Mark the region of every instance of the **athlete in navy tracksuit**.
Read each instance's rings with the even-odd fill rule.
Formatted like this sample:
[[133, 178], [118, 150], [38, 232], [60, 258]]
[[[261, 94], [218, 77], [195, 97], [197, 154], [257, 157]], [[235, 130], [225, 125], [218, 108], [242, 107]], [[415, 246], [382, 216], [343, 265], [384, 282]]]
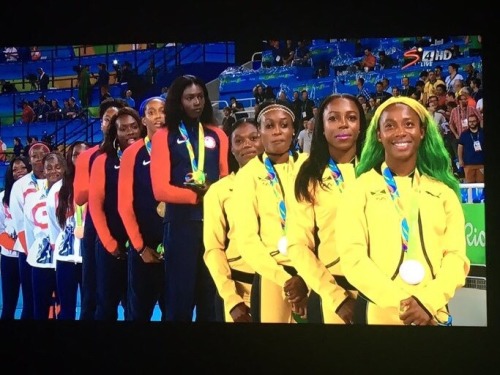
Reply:
[[164, 276], [165, 272], [163, 258], [163, 228], [164, 204], [155, 200], [152, 189], [150, 167], [151, 138], [158, 128], [165, 125], [164, 99], [160, 97], [153, 97], [145, 100], [140, 107], [140, 112], [143, 124], [147, 130], [147, 136], [143, 139], [136, 141], [124, 151], [121, 161], [118, 186], [118, 209], [121, 216], [130, 241], [130, 246], [128, 250], [128, 319], [134, 321], [150, 321], [157, 302], [161, 310], [164, 308]]
[[194, 311], [196, 307], [196, 321], [215, 321], [214, 299], [216, 291], [214, 283], [203, 259], [204, 250], [203, 239], [203, 196], [211, 183], [228, 174], [228, 139], [223, 131], [213, 124], [213, 111], [205, 83], [193, 76], [181, 76], [172, 82], [166, 101], [165, 109], [166, 117], [166, 128], [158, 129], [152, 140], [151, 165], [151, 176], [154, 195], [158, 201], [166, 202], [165, 229], [163, 242], [165, 250], [165, 308], [167, 321], [192, 321]]
[[143, 137], [141, 120], [136, 110], [129, 107], [119, 109], [117, 114], [112, 117], [104, 142], [101, 148], [102, 152], [95, 160], [91, 171], [89, 191], [89, 208], [94, 224], [98, 238], [96, 242], [96, 264], [97, 302], [95, 320], [113, 321], [118, 319], [118, 307], [121, 302], [124, 311], [124, 315], [127, 319], [127, 306], [126, 302], [127, 286], [127, 258], [126, 244], [128, 237], [117, 207], [118, 201], [118, 179], [121, 154], [130, 144]]

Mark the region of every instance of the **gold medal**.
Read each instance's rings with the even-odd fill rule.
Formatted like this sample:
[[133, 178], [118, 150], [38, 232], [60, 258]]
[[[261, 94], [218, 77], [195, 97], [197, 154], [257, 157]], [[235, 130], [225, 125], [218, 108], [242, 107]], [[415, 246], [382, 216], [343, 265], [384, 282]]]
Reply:
[[83, 226], [76, 226], [74, 230], [74, 234], [76, 238], [81, 239], [82, 239], [84, 234], [84, 230]]
[[411, 285], [416, 285], [420, 283], [423, 279], [425, 274], [425, 270], [423, 266], [419, 261], [410, 259], [403, 261], [399, 269], [399, 273], [403, 281]]
[[278, 248], [279, 252], [283, 255], [287, 255], [287, 249], [288, 243], [287, 245], [287, 240], [286, 236], [283, 236], [279, 239], [278, 244]]
[[156, 210], [159, 216], [163, 218], [164, 216], [165, 218], [166, 206], [165, 202], [160, 202], [158, 205]]

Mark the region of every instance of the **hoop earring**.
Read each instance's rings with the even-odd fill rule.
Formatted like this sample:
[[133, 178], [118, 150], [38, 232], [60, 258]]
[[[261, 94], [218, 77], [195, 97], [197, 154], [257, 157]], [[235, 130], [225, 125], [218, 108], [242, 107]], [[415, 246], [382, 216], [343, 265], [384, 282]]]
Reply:
[[113, 142], [113, 148], [116, 150], [118, 150], [119, 146], [117, 138], [115, 138]]

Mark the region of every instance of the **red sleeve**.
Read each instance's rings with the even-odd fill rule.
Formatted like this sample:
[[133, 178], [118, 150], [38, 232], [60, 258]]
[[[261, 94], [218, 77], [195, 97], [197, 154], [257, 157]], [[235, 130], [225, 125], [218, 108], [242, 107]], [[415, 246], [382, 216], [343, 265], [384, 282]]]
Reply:
[[229, 146], [229, 140], [226, 134], [223, 130], [216, 126], [211, 125], [207, 127], [214, 131], [218, 135], [220, 142], [220, 146], [219, 155], [220, 153], [219, 162], [219, 168], [220, 174], [219, 178], [224, 177], [229, 174], [228, 158]]
[[89, 181], [90, 175], [89, 170], [90, 158], [92, 154], [98, 150], [99, 146], [95, 146], [80, 154], [76, 160], [75, 169], [75, 176], [73, 184], [75, 201], [76, 205], [82, 205], [88, 202], [89, 186]]
[[116, 240], [112, 237], [107, 224], [106, 214], [104, 211], [105, 187], [105, 162], [107, 158], [107, 154], [102, 154], [97, 157], [94, 162], [91, 171], [89, 184], [88, 201], [88, 205], [97, 234], [103, 245], [109, 253], [116, 250], [118, 245]]
[[197, 194], [190, 189], [175, 186], [170, 184], [170, 173], [171, 167], [170, 158], [170, 154], [168, 146], [168, 132], [167, 128], [163, 128], [156, 131], [152, 138], [151, 163], [150, 162], [152, 187], [154, 195], [156, 200], [169, 203], [188, 204], [197, 204]]
[[144, 146], [144, 141], [140, 139], [125, 149], [121, 158], [118, 182], [118, 211], [122, 220], [132, 245], [136, 249], [140, 250], [143, 248], [144, 244], [142, 236], [140, 232], [133, 206], [134, 192], [133, 193], [135, 162], [138, 151]]
[[0, 245], [8, 250], [12, 250], [14, 247], [15, 241], [10, 235], [5, 232], [2, 232], [0, 235]]

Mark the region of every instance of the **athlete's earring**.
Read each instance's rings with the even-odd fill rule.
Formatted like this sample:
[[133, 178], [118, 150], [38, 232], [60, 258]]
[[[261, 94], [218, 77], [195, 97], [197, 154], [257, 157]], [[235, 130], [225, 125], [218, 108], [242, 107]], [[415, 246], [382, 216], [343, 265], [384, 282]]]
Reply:
[[113, 146], [115, 150], [118, 150], [119, 146], [117, 138], [115, 138], [113, 142]]

